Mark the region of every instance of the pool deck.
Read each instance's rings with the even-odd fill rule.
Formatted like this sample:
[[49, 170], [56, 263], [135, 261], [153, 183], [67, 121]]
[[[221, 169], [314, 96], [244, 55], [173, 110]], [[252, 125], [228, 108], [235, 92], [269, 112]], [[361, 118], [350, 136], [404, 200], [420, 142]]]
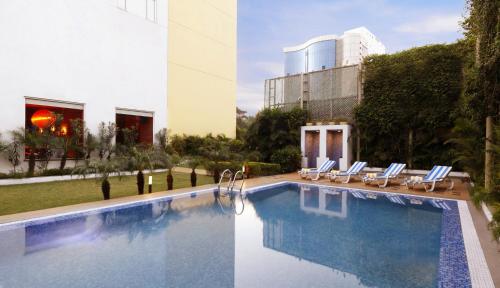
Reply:
[[[474, 206], [470, 200], [468, 191], [469, 183], [462, 181], [459, 179], [454, 179], [455, 187], [452, 191], [446, 191], [445, 187], [434, 192], [425, 192], [424, 188], [418, 189], [410, 190], [396, 182], [386, 188], [380, 188], [374, 185], [366, 185], [356, 179], [352, 183], [346, 184], [324, 180], [314, 181], [301, 179], [296, 173], [289, 174], [249, 179], [245, 180], [243, 187], [245, 189], [287, 181], [351, 188], [363, 189], [384, 192], [397, 193], [430, 197], [434, 197], [466, 201], [489, 268], [494, 283], [496, 287], [500, 287], [500, 245], [495, 242], [487, 228], [487, 220], [482, 210]], [[187, 193], [204, 190], [214, 189], [217, 185], [205, 185], [192, 188], [179, 189], [170, 191], [119, 198], [103, 201], [93, 202], [29, 212], [0, 216], [0, 225], [3, 224], [28, 220], [36, 218], [43, 218], [55, 215], [67, 214], [79, 211], [90, 210], [133, 202], [137, 202], [151, 200], [175, 194]], [[240, 187], [238, 182], [235, 187]]]

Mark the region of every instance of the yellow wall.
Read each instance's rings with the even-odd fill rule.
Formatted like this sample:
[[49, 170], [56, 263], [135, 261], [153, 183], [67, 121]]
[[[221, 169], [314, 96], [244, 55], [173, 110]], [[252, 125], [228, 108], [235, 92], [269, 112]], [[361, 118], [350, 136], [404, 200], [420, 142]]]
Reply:
[[216, 134], [223, 134], [234, 139], [236, 131], [236, 60], [237, 0], [169, 0], [168, 43], [168, 121], [167, 126], [172, 134], [205, 135], [209, 133]]

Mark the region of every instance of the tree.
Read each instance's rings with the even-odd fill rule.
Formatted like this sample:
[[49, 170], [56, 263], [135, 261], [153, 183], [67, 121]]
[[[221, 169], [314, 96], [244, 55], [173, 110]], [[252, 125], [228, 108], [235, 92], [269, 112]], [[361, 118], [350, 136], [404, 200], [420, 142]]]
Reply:
[[225, 140], [223, 136], [214, 137], [210, 135], [205, 138], [204, 143], [200, 150], [201, 155], [204, 157], [204, 165], [206, 169], [212, 172], [214, 183], [218, 183], [219, 181], [221, 170], [221, 162], [233, 160], [237, 158], [236, 154], [231, 152], [229, 146]]
[[85, 134], [83, 146], [84, 159], [88, 160], [91, 158], [92, 154], [97, 148], [99, 144], [95, 136], [86, 128], [85, 129]]
[[158, 148], [166, 152], [169, 152], [167, 151], [168, 147], [168, 130], [165, 128], [164, 128], [160, 130], [155, 134], [155, 146], [156, 144]]
[[246, 134], [246, 139], [247, 149], [251, 151], [259, 151], [263, 161], [269, 162], [274, 152], [284, 147], [291, 146], [300, 147], [300, 127], [306, 124], [307, 118], [307, 112], [298, 108], [296, 108], [288, 112], [277, 109], [264, 109], [257, 114], [254, 121], [250, 125]]
[[109, 200], [111, 197], [111, 186], [109, 181], [109, 177], [113, 174], [117, 175], [119, 180], [121, 180], [121, 168], [120, 163], [115, 160], [107, 160], [95, 162], [91, 162], [86, 160], [84, 165], [78, 166], [73, 169], [72, 175], [78, 175], [85, 179], [87, 175], [93, 174], [96, 176], [96, 180], [101, 183], [101, 191], [103, 195], [104, 200]]
[[58, 146], [62, 152], [59, 169], [62, 171], [65, 168], [69, 152], [72, 151], [74, 154], [75, 159], [80, 159], [83, 152], [81, 140], [85, 129], [84, 126], [84, 122], [80, 119], [71, 119], [70, 122], [71, 131], [71, 135], [62, 135], [57, 138]]
[[17, 171], [16, 172], [16, 167], [20, 164], [21, 154], [21, 145], [17, 142], [15, 140], [10, 143], [8, 143], [4, 142], [1, 138], [1, 133], [0, 136], [0, 153], [5, 153], [8, 161], [10, 162], [13, 167], [13, 171], [14, 175]]
[[21, 156], [21, 144], [15, 141], [12, 141], [11, 143], [6, 146], [5, 153], [7, 154], [7, 158], [10, 164], [12, 165], [14, 174], [17, 173], [16, 169], [19, 164], [20, 164]]
[[114, 137], [115, 139], [116, 133], [116, 125], [111, 122], [107, 124], [101, 121], [98, 128], [97, 149], [98, 149], [99, 157], [101, 160], [105, 159], [110, 160], [112, 154], [114, 149], [113, 142]]
[[136, 177], [137, 181], [138, 195], [144, 194], [144, 190], [145, 182], [143, 171], [144, 169], [148, 169], [152, 172], [152, 162], [151, 157], [152, 153], [151, 149], [145, 148], [140, 148], [135, 147], [131, 148], [130, 159], [132, 162], [132, 167], [138, 170]]
[[42, 147], [42, 143], [41, 138], [37, 132], [33, 129], [26, 129], [21, 127], [17, 129], [10, 132], [12, 136], [12, 141], [18, 143], [18, 145], [24, 146], [27, 152], [28, 156], [28, 169], [27, 176], [30, 177], [34, 176], [37, 154], [37, 150]]
[[494, 117], [499, 118], [500, 108], [500, 43], [500, 2], [497, 0], [470, 0], [468, 3], [469, 16], [464, 22], [463, 26], [466, 32], [466, 37], [475, 43], [475, 73], [472, 73], [473, 80], [468, 83], [475, 87], [473, 98], [477, 98], [482, 104], [479, 109], [483, 110], [484, 116], [483, 120], [485, 131], [485, 151], [484, 184], [487, 191], [491, 191], [493, 182], [494, 168], [494, 144], [493, 140], [494, 128]]

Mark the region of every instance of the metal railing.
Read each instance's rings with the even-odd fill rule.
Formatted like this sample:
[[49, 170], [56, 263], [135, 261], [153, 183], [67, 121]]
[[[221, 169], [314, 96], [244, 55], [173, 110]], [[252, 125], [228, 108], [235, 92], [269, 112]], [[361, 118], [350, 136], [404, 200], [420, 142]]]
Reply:
[[[320, 100], [316, 100], [304, 101], [303, 107], [308, 113], [309, 121], [321, 121], [342, 119], [350, 121], [354, 119], [354, 109], [358, 103], [358, 99], [357, 95], [352, 97], [336, 98]], [[289, 111], [295, 108], [300, 108], [301, 106], [300, 102], [296, 102], [294, 103], [282, 103], [270, 106], [273, 108], [278, 108], [285, 111]]]

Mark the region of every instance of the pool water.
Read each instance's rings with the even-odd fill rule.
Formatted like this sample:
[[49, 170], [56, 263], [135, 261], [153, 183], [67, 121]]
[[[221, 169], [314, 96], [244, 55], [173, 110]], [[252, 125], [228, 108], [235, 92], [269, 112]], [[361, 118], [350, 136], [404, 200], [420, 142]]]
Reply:
[[381, 195], [374, 199], [356, 197], [350, 191], [306, 185], [288, 184], [269, 188], [250, 194], [243, 200], [236, 198], [233, 202], [227, 197], [217, 198], [211, 193], [184, 199], [163, 199], [151, 203], [116, 209], [109, 209], [35, 223], [0, 226], [0, 287], [208, 287], [438, 287], [443, 209], [437, 208], [427, 202], [412, 205], [406, 198], [403, 205]]

